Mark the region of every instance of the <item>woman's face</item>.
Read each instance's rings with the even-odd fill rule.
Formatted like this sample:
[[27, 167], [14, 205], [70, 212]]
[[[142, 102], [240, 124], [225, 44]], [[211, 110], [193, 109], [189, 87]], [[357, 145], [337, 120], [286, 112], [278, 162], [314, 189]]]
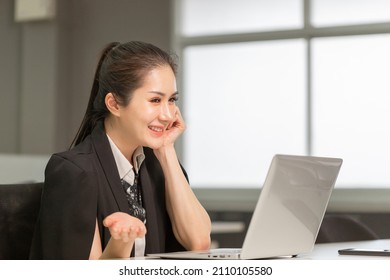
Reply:
[[126, 107], [120, 107], [121, 114], [120, 115], [121, 128], [126, 140], [133, 145], [140, 146], [140, 145], [156, 149], [162, 146], [166, 130], [172, 123], [175, 119], [177, 107], [176, 106], [177, 94], [176, 79], [172, 69], [168, 66], [162, 66], [152, 70], [146, 75], [142, 86], [135, 90], [129, 103]]

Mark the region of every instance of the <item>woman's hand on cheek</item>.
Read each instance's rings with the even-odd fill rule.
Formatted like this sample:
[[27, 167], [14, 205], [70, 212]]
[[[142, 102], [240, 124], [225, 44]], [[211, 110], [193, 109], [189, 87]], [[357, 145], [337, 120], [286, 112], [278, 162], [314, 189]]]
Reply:
[[178, 107], [176, 107], [176, 112], [174, 118], [174, 119], [168, 126], [166, 130], [166, 136], [165, 145], [169, 145], [172, 144], [172, 146], [177, 139], [184, 131], [186, 127], [185, 123], [183, 119], [180, 111]]
[[112, 238], [116, 240], [120, 240], [126, 243], [130, 241], [133, 242], [137, 238], [145, 236], [146, 232], [146, 228], [143, 222], [137, 218], [133, 217], [126, 213], [120, 212], [116, 212], [104, 218], [103, 225], [106, 226], [109, 230]]
[[154, 148], [154, 153], [156, 156], [160, 161], [169, 153], [175, 150], [174, 145], [174, 144], [178, 137], [182, 134], [186, 127], [185, 123], [178, 107], [176, 107], [176, 111], [175, 116], [173, 120], [168, 126], [165, 132], [163, 142], [160, 147], [156, 148]]

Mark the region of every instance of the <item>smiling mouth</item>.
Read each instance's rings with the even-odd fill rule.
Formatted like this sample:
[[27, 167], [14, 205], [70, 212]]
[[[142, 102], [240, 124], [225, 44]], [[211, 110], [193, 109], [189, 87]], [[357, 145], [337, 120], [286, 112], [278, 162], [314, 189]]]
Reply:
[[150, 126], [149, 125], [149, 129], [156, 132], [163, 132], [163, 128], [160, 127]]

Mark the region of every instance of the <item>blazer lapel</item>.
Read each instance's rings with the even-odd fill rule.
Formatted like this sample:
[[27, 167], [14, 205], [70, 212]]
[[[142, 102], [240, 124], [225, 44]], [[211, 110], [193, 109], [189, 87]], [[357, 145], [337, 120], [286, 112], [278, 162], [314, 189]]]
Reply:
[[121, 184], [118, 171], [116, 167], [116, 163], [106, 134], [103, 127], [103, 123], [101, 122], [96, 125], [96, 126], [91, 134], [92, 142], [99, 161], [101, 165], [109, 186], [117, 203], [118, 207], [120, 211], [128, 213], [129, 211], [128, 203]]

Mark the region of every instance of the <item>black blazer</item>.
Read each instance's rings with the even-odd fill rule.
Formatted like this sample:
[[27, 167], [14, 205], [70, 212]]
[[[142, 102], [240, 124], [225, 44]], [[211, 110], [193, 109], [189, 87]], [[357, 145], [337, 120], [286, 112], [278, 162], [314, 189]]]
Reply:
[[[101, 122], [86, 139], [72, 150], [52, 155], [46, 167], [45, 174], [45, 179], [40, 212], [31, 249], [30, 258], [35, 259], [88, 259], [94, 235], [95, 224], [97, 219], [103, 250], [111, 237], [109, 231], [101, 222], [109, 215], [118, 211], [129, 213], [129, 208], [109, 142]], [[159, 162], [151, 149], [144, 147], [145, 159], [139, 171], [139, 184], [141, 184], [143, 204], [146, 210], [147, 219], [146, 228], [147, 228], [145, 253], [154, 253], [185, 250], [174, 237], [170, 220], [166, 210], [165, 199], [165, 179]], [[187, 176], [183, 168], [184, 175]]]

